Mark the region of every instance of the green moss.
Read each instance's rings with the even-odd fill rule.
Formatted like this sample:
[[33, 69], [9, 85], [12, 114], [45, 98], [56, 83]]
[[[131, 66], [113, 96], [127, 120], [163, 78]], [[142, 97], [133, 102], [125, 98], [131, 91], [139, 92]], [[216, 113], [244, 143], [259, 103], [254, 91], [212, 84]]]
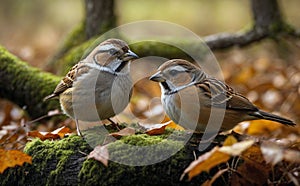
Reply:
[[199, 154], [190, 143], [184, 144], [184, 140], [188, 133], [184, 131], [176, 131], [169, 129], [162, 135], [150, 136], [146, 134], [138, 134], [122, 137], [121, 139], [111, 143], [107, 146], [109, 153], [109, 159], [108, 168], [98, 161], [91, 159], [86, 159], [86, 155], [92, 150], [84, 139], [78, 136], [74, 135], [65, 138], [61, 140], [49, 141], [50, 140], [43, 141], [36, 139], [26, 145], [25, 152], [32, 156], [33, 160], [33, 164], [10, 169], [0, 176], [1, 184], [22, 185], [124, 185], [198, 185], [207, 179], [208, 174], [202, 174], [193, 179], [192, 182], [183, 182], [179, 181], [181, 175], [187, 165], [194, 160], [194, 153]]
[[[150, 136], [146, 134], [139, 134], [123, 137], [119, 140], [109, 144], [108, 146], [109, 156], [109, 164], [107, 168], [100, 162], [90, 159], [84, 162], [79, 174], [80, 185], [181, 185], [185, 183], [178, 181], [181, 175], [188, 162], [191, 162], [193, 158], [193, 153], [185, 147], [182, 141], [181, 141], [186, 132], [169, 130], [166, 135]], [[183, 135], [177, 139], [179, 140], [169, 139], [171, 132], [181, 134], [173, 136], [178, 136]], [[201, 183], [198, 179], [204, 179], [207, 177], [203, 177], [195, 179], [195, 183]], [[135, 166], [138, 165], [144, 165], [145, 166]]]
[[[86, 152], [90, 150], [89, 146], [81, 137], [74, 135], [57, 141], [50, 141], [48, 140], [42, 141], [38, 139], [35, 139], [31, 142], [27, 143], [26, 148], [25, 146], [24, 152], [25, 152], [32, 156], [33, 160], [33, 165], [32, 169], [36, 172], [42, 172], [46, 175], [44, 181], [46, 185], [55, 185], [65, 183], [61, 180], [63, 180], [63, 172], [67, 169], [69, 164], [72, 163], [72, 156], [80, 152], [78, 151]], [[52, 163], [56, 163], [53, 166], [48, 166]], [[49, 169], [51, 167], [54, 169]]]
[[[110, 160], [107, 168], [100, 162], [90, 159], [84, 162], [79, 175], [80, 185], [186, 185], [198, 185], [206, 179], [208, 175], [195, 178], [192, 182], [182, 182], [179, 180], [182, 173], [185, 168], [193, 159], [193, 153], [188, 147], [184, 146], [182, 142], [173, 140], [163, 139], [167, 136], [151, 136], [144, 134], [138, 134], [124, 137], [117, 141], [108, 145]], [[175, 150], [176, 152], [161, 161], [151, 163], [152, 160], [157, 159], [159, 156]], [[133, 162], [145, 163], [149, 163], [143, 166], [133, 166]], [[136, 147], [148, 147], [143, 149], [127, 147], [128, 145], [132, 145]], [[121, 161], [126, 163], [117, 163]]]
[[4, 48], [0, 46], [0, 77], [0, 96], [10, 100], [17, 104], [21, 107], [26, 106], [28, 112], [31, 117], [37, 117], [42, 115], [53, 109], [59, 108], [58, 102], [42, 102], [43, 98], [52, 92], [61, 78], [48, 73], [43, 72], [36, 68], [28, 66], [28, 64], [20, 60], [10, 53]]

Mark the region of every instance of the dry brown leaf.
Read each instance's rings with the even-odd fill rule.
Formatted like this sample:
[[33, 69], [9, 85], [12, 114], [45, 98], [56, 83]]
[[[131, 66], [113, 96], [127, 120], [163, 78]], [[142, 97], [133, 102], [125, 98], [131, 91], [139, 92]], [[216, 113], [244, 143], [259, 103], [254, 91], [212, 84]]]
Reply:
[[145, 133], [149, 135], [156, 135], [163, 134], [165, 131], [166, 126], [170, 123], [170, 121], [165, 123], [159, 124], [140, 124], [142, 127], [146, 129], [146, 132]]
[[32, 157], [20, 151], [16, 150], [8, 150], [0, 149], [0, 173], [3, 173], [5, 169], [6, 169], [9, 167], [13, 167], [17, 165], [21, 166], [26, 162], [31, 164], [32, 162]]
[[240, 184], [245, 185], [251, 185], [256, 184], [260, 185], [268, 179], [268, 176], [271, 169], [271, 166], [265, 162], [259, 146], [257, 145], [252, 145], [252, 146], [244, 151], [241, 155], [244, 161], [238, 168], [238, 170], [237, 170], [239, 174], [233, 174], [232, 179], [232, 185]]
[[194, 176], [198, 175], [204, 171], [208, 172], [210, 169], [221, 163], [227, 162], [230, 158], [230, 155], [227, 154], [219, 151], [219, 147], [215, 147], [215, 148], [208, 152], [202, 155], [196, 160], [191, 163], [184, 171], [184, 172], [181, 177], [181, 181], [183, 179], [184, 175], [188, 174], [188, 179], [191, 180]]
[[66, 134], [71, 133], [71, 130], [67, 127], [63, 126], [63, 127], [57, 129], [51, 132], [44, 132], [36, 131], [38, 130], [28, 132], [27, 136], [28, 135], [30, 137], [36, 137], [41, 139], [42, 141], [48, 139], [56, 139], [63, 138]]
[[127, 136], [135, 134], [135, 132], [136, 132], [134, 128], [127, 127], [117, 132], [111, 133], [109, 135], [119, 139], [120, 138], [124, 136]]
[[92, 150], [88, 156], [88, 159], [91, 159], [92, 158], [100, 162], [107, 167], [108, 165], [109, 153], [107, 147], [107, 145], [102, 146], [100, 145], [99, 145], [95, 147], [93, 151]]
[[235, 171], [231, 178], [231, 185], [265, 185], [268, 179], [269, 170], [268, 167], [266, 167], [256, 162], [250, 161], [245, 161], [239, 166], [236, 172]]
[[258, 164], [265, 165], [266, 163], [264, 159], [259, 146], [258, 145], [254, 145], [244, 151], [242, 154], [243, 159], [250, 161], [257, 162]]

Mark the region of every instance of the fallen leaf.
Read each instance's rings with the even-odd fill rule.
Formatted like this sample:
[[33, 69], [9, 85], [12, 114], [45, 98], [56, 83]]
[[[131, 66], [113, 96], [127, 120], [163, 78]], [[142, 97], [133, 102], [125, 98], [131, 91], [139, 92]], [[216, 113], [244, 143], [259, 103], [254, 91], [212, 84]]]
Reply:
[[64, 126], [62, 127], [57, 129], [51, 132], [51, 134], [57, 134], [61, 137], [59, 138], [63, 138], [66, 134], [71, 133], [71, 132], [70, 128]]
[[[208, 172], [210, 169], [221, 163], [227, 162], [230, 158], [232, 156], [236, 156], [241, 155], [241, 153], [249, 148], [254, 144], [254, 140], [249, 140], [236, 143], [230, 146], [216, 147], [215, 147], [210, 151], [204, 154], [190, 164], [185, 170], [181, 177], [181, 180], [184, 176], [184, 175], [188, 173], [189, 179], [190, 181], [194, 176], [198, 175], [204, 171]], [[230, 143], [234, 141], [232, 137], [225, 143]]]
[[194, 161], [185, 169], [183, 174], [181, 176], [181, 181], [185, 175], [188, 174], [188, 179], [191, 180], [194, 176], [198, 175], [204, 171], [209, 172], [210, 169], [221, 163], [227, 162], [230, 158], [230, 155], [227, 154], [219, 151], [219, 147], [215, 147], [210, 151], [198, 157], [198, 159]]
[[109, 135], [119, 139], [120, 138], [124, 136], [127, 136], [135, 134], [135, 129], [133, 128], [127, 127], [117, 132], [111, 133]]
[[237, 170], [239, 174], [233, 174], [231, 184], [234, 185], [260, 185], [265, 182], [268, 178], [269, 173], [272, 167], [268, 164], [266, 162], [264, 159], [259, 146], [255, 144], [250, 147], [244, 151], [242, 152], [241, 156], [244, 161], [238, 168]]
[[163, 134], [165, 131], [166, 126], [172, 121], [170, 121], [165, 123], [159, 124], [138, 124], [141, 126], [146, 130], [145, 133], [149, 135], [156, 135]]
[[109, 153], [107, 147], [107, 145], [102, 146], [100, 145], [99, 145], [95, 147], [93, 151], [92, 150], [88, 156], [88, 159], [91, 159], [92, 158], [100, 162], [107, 167], [108, 165]]
[[251, 121], [249, 126], [246, 131], [247, 131], [247, 134], [251, 135], [255, 135], [260, 136], [264, 135], [264, 136], [272, 134], [272, 132], [273, 132], [282, 128], [283, 126], [283, 125], [276, 122], [265, 120], [254, 120], [256, 121]]
[[219, 151], [227, 154], [232, 156], [236, 156], [241, 155], [242, 152], [249, 148], [254, 144], [254, 140], [245, 140], [247, 141], [242, 141], [234, 144], [231, 146], [224, 146], [219, 149]]
[[13, 167], [17, 165], [21, 166], [26, 162], [31, 164], [32, 162], [32, 157], [20, 151], [16, 150], [8, 150], [0, 149], [0, 173], [3, 173], [5, 169], [6, 169], [9, 167]]
[[256, 145], [252, 145], [251, 147], [247, 149], [243, 152], [242, 153], [242, 158], [248, 161], [252, 161], [257, 163], [263, 166], [266, 166], [266, 163], [261, 152], [260, 147], [261, 146]]
[[231, 185], [266, 185], [268, 179], [269, 171], [268, 167], [261, 166], [261, 165], [255, 162], [249, 161], [245, 161], [239, 166], [236, 172], [233, 172], [233, 174], [231, 180]]
[[40, 138], [43, 141], [47, 139], [56, 139], [63, 138], [66, 134], [71, 133], [71, 130], [67, 127], [63, 126], [63, 127], [57, 129], [51, 132], [41, 132], [36, 130], [28, 132], [28, 134], [26, 134], [30, 137]]
[[168, 125], [167, 124], [166, 128], [172, 128], [173, 129], [182, 131], [185, 130], [184, 128], [172, 121], [170, 121]]
[[230, 146], [238, 142], [236, 138], [232, 135], [229, 135], [225, 140], [223, 144], [223, 146]]

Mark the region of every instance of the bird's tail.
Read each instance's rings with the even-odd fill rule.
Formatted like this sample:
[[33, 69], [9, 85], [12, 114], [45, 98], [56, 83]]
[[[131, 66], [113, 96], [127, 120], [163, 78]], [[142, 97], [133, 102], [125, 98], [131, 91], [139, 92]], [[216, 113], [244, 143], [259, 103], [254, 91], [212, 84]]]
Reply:
[[42, 100], [44, 101], [48, 101], [46, 100], [52, 99], [58, 96], [56, 95], [58, 94], [53, 94], [55, 93], [51, 94], [47, 96]]
[[262, 116], [261, 118], [260, 116], [260, 118], [273, 121], [278, 122], [283, 124], [292, 126], [297, 125], [294, 122], [288, 119], [281, 117], [280, 116], [265, 112], [260, 110], [258, 114]]

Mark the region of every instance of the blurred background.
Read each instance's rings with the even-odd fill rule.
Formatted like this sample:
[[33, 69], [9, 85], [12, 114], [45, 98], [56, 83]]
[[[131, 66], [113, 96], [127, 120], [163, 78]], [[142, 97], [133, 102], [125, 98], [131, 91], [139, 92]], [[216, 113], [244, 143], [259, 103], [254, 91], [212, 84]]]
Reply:
[[[224, 50], [213, 51], [223, 70], [226, 82], [245, 95], [258, 106], [268, 111], [276, 112], [291, 118], [299, 123], [300, 119], [300, 48], [300, 42], [296, 40], [275, 41], [267, 39], [259, 43], [254, 43], [241, 49], [236, 47]], [[42, 68], [63, 42], [66, 35], [77, 25], [82, 21], [84, 14], [84, 0], [30, 0], [26, 1], [20, 0], [0, 0], [0, 44], [7, 48], [11, 52], [30, 64], [37, 67]], [[168, 21], [184, 26], [200, 36], [204, 36], [224, 32], [237, 32], [246, 28], [252, 24], [250, 5], [248, 0], [217, 0], [213, 1], [207, 0], [167, 0], [163, 1], [153, 0], [148, 1], [132, 0], [116, 0], [116, 9], [118, 25], [135, 21], [152, 19]], [[300, 28], [300, 0], [280, 0], [281, 9], [286, 20], [296, 28]], [[2, 100], [1, 115], [11, 114], [12, 119], [18, 121], [23, 115], [9, 103]], [[146, 97], [139, 111], [140, 115], [148, 109], [147, 100], [152, 98]], [[157, 87], [156, 95], [160, 92]], [[3, 125], [3, 116], [0, 121]]]
[[[66, 35], [83, 19], [84, 13], [84, 0], [43, 0], [45, 1], [33, 0], [26, 1], [18, 0], [2, 0], [0, 3], [0, 44], [4, 46], [18, 56], [36, 66], [40, 66], [57, 49]], [[203, 36], [220, 32], [235, 32], [240, 30], [251, 24], [251, 15], [249, 0], [230, 0], [226, 1], [218, 0], [213, 1], [205, 0], [188, 0], [184, 2], [177, 0], [168, 0], [162, 1], [154, 0], [148, 1], [128, 0], [124, 1], [120, 0], [116, 0], [116, 9], [119, 25], [134, 21], [153, 19], [169, 21], [179, 24], [189, 29], [198, 35]], [[280, 0], [284, 16], [295, 27], [300, 28], [300, 17], [299, 10], [300, 2], [296, 0], [287, 0], [289, 1]]]

